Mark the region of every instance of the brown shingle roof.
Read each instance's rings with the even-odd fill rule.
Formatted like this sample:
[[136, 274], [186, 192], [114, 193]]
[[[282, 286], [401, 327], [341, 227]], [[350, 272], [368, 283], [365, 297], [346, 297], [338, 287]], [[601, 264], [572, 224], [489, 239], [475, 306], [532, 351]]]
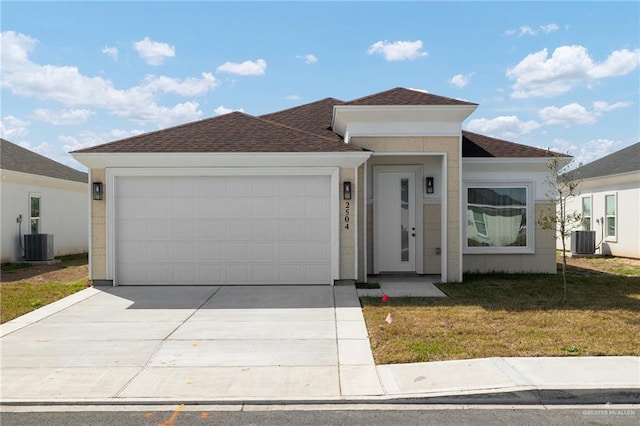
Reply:
[[542, 149], [503, 140], [462, 130], [462, 157], [499, 157], [520, 158], [566, 156], [567, 155], [557, 153]]
[[96, 153], [139, 152], [159, 153], [164, 152], [285, 152], [311, 152], [362, 151], [357, 147], [346, 144], [341, 141], [315, 134], [239, 112], [235, 112], [182, 125], [76, 151], [82, 153], [92, 152]]
[[398, 105], [477, 105], [477, 104], [446, 97], [431, 94], [420, 91], [398, 87], [393, 89], [356, 99], [346, 103], [346, 105], [370, 105], [374, 106], [385, 105], [389, 106]]
[[312, 133], [324, 136], [339, 141], [343, 139], [331, 130], [330, 126], [332, 118], [334, 106], [344, 104], [343, 101], [333, 98], [326, 98], [321, 100], [303, 105], [272, 113], [261, 115], [260, 118], [283, 124]]
[[59, 179], [84, 183], [88, 183], [88, 177], [87, 173], [81, 172], [19, 146], [8, 141], [0, 138], [0, 169], [49, 177]]

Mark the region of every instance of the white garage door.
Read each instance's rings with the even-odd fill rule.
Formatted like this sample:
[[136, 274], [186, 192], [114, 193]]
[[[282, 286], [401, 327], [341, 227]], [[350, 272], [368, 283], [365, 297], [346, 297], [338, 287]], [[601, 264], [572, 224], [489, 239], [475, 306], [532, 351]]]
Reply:
[[117, 285], [268, 284], [329, 284], [331, 280], [331, 176], [196, 176], [192, 177], [116, 177], [115, 208], [115, 277]]

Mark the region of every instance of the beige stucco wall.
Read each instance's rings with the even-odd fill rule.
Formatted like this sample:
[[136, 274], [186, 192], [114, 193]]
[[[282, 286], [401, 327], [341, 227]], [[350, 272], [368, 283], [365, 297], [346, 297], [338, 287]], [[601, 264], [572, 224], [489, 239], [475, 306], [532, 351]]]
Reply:
[[438, 249], [442, 250], [441, 237], [441, 204], [424, 203], [423, 208], [423, 218], [424, 222], [423, 231], [423, 265], [425, 274], [441, 274], [441, 254], [436, 253]]
[[[425, 203], [423, 207], [423, 265], [424, 273], [432, 274], [441, 273], [441, 257], [435, 254], [435, 248], [440, 247], [442, 251], [447, 250], [447, 280], [453, 282], [462, 280], [460, 264], [461, 249], [460, 244], [460, 168], [460, 160], [461, 150], [459, 136], [427, 136], [423, 137], [352, 137], [350, 143], [375, 152], [432, 152], [447, 155], [447, 168], [443, 173], [439, 165], [435, 175], [436, 187], [440, 187], [443, 174], [446, 173], [447, 185], [446, 193], [448, 210], [446, 224], [447, 230], [448, 247], [442, 247], [440, 230], [441, 224], [441, 204]], [[428, 157], [408, 156], [390, 157], [374, 157], [368, 162], [369, 166], [387, 164], [421, 164]], [[367, 212], [367, 267], [370, 274], [373, 270], [373, 204], [369, 204]], [[369, 186], [368, 193], [373, 194]], [[435, 194], [441, 198], [444, 194]]]
[[[556, 239], [554, 230], [545, 230], [536, 224], [535, 239], [535, 254], [464, 254], [463, 259], [463, 266], [464, 272], [485, 273], [499, 272], [512, 273], [556, 273]], [[554, 209], [554, 204], [548, 203], [536, 203], [536, 218], [549, 211]]]
[[[340, 244], [339, 242], [340, 252], [339, 258], [340, 260], [340, 269], [339, 278], [343, 280], [351, 280], [356, 278], [356, 236], [357, 232], [356, 201], [358, 198], [356, 180], [356, 169], [350, 168], [340, 168], [339, 175], [340, 220], [339, 225], [340, 229], [339, 234]], [[352, 181], [352, 200], [348, 201], [344, 200], [342, 194], [342, 186], [345, 181]], [[349, 225], [348, 229], [345, 227], [347, 215], [349, 217]], [[347, 204], [350, 208], [347, 214]]]
[[91, 178], [92, 182], [103, 182], [103, 187], [104, 193], [103, 200], [92, 200], [91, 203], [91, 261], [91, 280], [103, 280], [107, 279], [106, 260], [106, 242], [107, 238], [106, 233], [106, 194], [110, 189], [106, 183], [106, 178], [105, 169], [91, 169]]
[[367, 232], [365, 228], [366, 223], [365, 218], [366, 212], [368, 208], [366, 204], [365, 187], [365, 165], [361, 165], [357, 171], [357, 231], [357, 254], [358, 258], [357, 265], [357, 280], [361, 282], [365, 281], [366, 275], [366, 270], [365, 261], [367, 254], [365, 251], [366, 247], [365, 241]]

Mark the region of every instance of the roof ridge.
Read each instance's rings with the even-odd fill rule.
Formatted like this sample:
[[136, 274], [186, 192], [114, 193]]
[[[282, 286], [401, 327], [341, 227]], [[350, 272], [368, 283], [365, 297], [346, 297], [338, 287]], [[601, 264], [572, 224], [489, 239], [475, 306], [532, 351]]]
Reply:
[[494, 137], [462, 129], [462, 137], [466, 134], [474, 135], [485, 138], [520, 146], [546, 153], [547, 152], [551, 153], [554, 157], [555, 156], [571, 157], [572, 156], [564, 153], [556, 152], [547, 149], [541, 148], [528, 145], [520, 143]]
[[350, 104], [363, 101], [367, 99], [376, 97], [383, 94], [392, 92], [400, 90], [408, 91], [412, 91], [416, 93], [420, 93], [431, 97], [444, 100], [449, 100], [464, 103], [470, 105], [479, 105], [479, 104], [468, 101], [440, 95], [438, 95], [425, 91], [417, 90], [399, 86], [394, 88], [386, 90], [381, 91], [373, 94], [358, 98], [346, 102], [346, 104]]
[[327, 97], [322, 99], [299, 105], [276, 111], [264, 114], [255, 117], [261, 117], [283, 113], [289, 111], [307, 106], [320, 103], [329, 100], [336, 101], [339, 103], [344, 103], [346, 102], [339, 99], [331, 97]]
[[335, 140], [319, 134], [311, 132], [295, 127], [291, 126], [278, 122], [264, 118], [261, 116], [251, 116], [251, 117], [265, 122], [271, 124], [275, 125], [302, 133], [312, 136], [320, 138], [333, 143], [339, 142]]

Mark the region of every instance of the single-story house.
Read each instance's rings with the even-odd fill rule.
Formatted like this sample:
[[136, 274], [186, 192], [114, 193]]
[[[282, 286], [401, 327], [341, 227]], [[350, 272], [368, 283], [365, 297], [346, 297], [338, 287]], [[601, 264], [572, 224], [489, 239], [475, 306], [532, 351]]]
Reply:
[[[580, 194], [567, 202], [567, 211], [580, 213], [582, 217], [582, 230], [595, 231], [595, 243], [600, 249], [599, 254], [635, 258], [640, 258], [640, 142], [571, 171], [569, 175], [580, 182], [577, 189]], [[568, 240], [566, 246], [571, 247]]]
[[53, 235], [53, 255], [57, 256], [88, 252], [89, 215], [88, 188], [88, 175], [14, 144], [4, 139], [0, 139], [1, 219], [0, 234], [2, 263], [22, 261], [24, 254], [24, 235], [37, 234]]
[[72, 152], [72, 156], [89, 168], [90, 180], [102, 197], [91, 202], [91, 277], [95, 283], [112, 285], [177, 284], [331, 284], [338, 280], [366, 281], [368, 275], [392, 272], [439, 275], [443, 281], [462, 281], [464, 271], [556, 272], [554, 232], [536, 226], [536, 215], [555, 207], [545, 194], [550, 152], [461, 130], [463, 121], [477, 108], [477, 104], [403, 88], [397, 88], [346, 102], [331, 98], [260, 116], [235, 112]]

